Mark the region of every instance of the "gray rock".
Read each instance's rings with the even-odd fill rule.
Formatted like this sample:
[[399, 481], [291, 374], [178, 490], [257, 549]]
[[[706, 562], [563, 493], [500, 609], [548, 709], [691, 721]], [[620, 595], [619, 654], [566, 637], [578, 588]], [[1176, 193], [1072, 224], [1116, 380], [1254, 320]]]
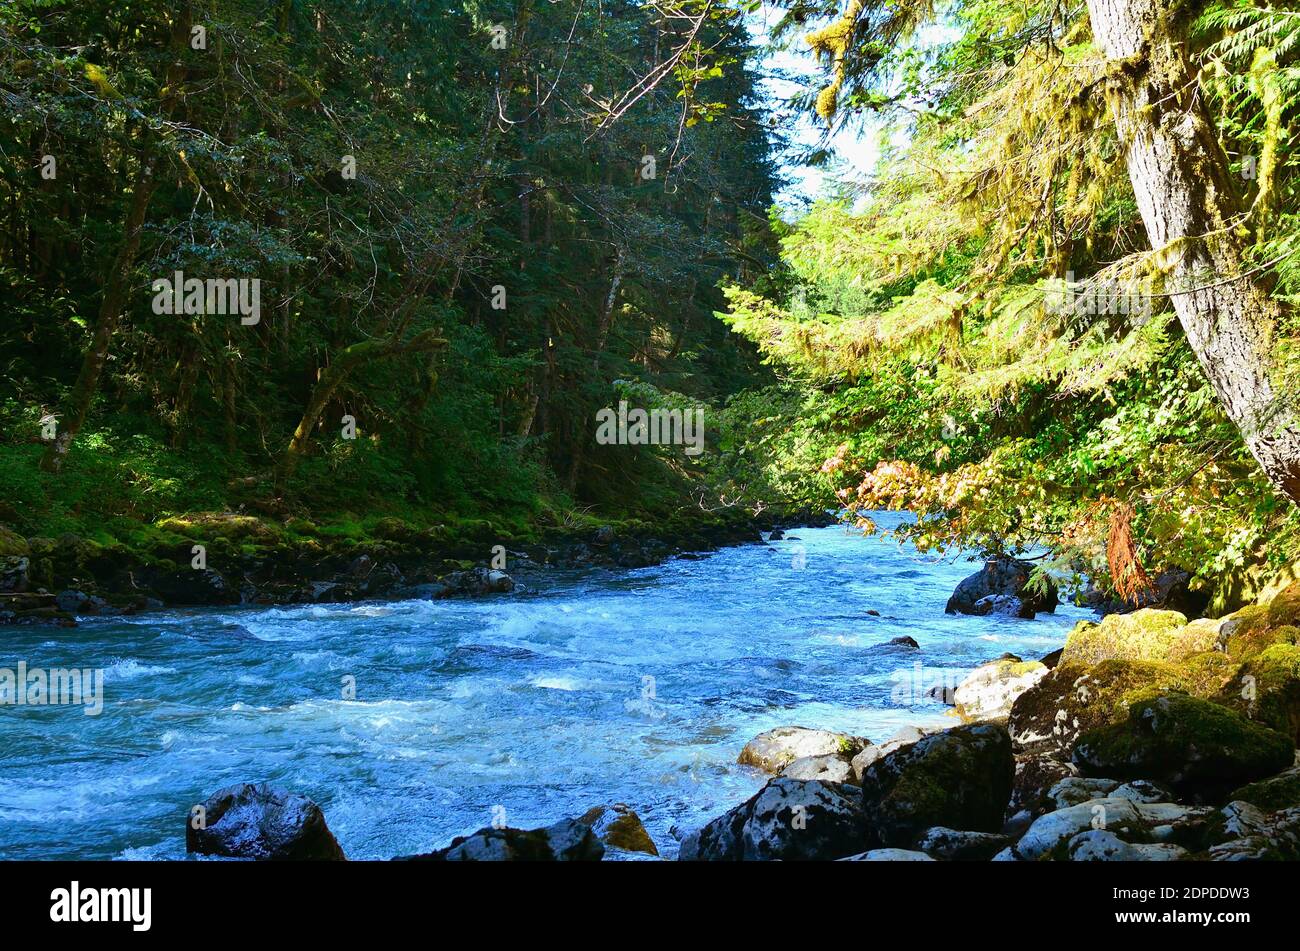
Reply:
[[1001, 834], [955, 830], [943, 827], [933, 827], [925, 832], [917, 844], [919, 850], [937, 859], [953, 861], [987, 861], [1011, 844], [1010, 837]]
[[565, 819], [548, 827], [532, 830], [484, 828], [468, 836], [455, 838], [448, 847], [428, 854], [404, 857], [408, 860], [488, 862], [511, 861], [600, 861], [605, 853], [605, 847], [589, 826], [575, 819]]
[[1112, 832], [1092, 829], [1078, 834], [1069, 841], [1068, 852], [1070, 861], [1175, 861], [1187, 857], [1188, 851], [1176, 845], [1162, 844], [1131, 844], [1122, 840]]
[[1102, 798], [1064, 808], [1037, 818], [1013, 848], [1019, 859], [1033, 861], [1049, 857], [1062, 858], [1067, 845], [1072, 838], [1082, 832], [1095, 828], [1131, 837], [1146, 838], [1147, 826], [1136, 806], [1131, 800], [1124, 799]]
[[778, 774], [788, 765], [800, 758], [820, 756], [841, 756], [849, 760], [869, 743], [865, 739], [844, 734], [795, 726], [781, 727], [761, 733], [746, 744], [738, 758], [739, 764], [754, 766], [769, 773]]
[[866, 825], [858, 790], [854, 787], [811, 780], [775, 778], [752, 798], [682, 839], [678, 859], [684, 861], [827, 860], [853, 855], [862, 850]]
[[1147, 780], [1136, 780], [1117, 787], [1108, 794], [1116, 798], [1126, 798], [1139, 803], [1170, 803], [1175, 802], [1177, 797], [1167, 788], [1157, 783]]
[[854, 773], [850, 762], [840, 755], [807, 756], [794, 760], [781, 771], [780, 775], [786, 778], [806, 780], [818, 780], [839, 783], [851, 783], [855, 781]]
[[1105, 797], [1122, 785], [1115, 779], [1079, 777], [1075, 776], [1064, 779], [1052, 786], [1047, 796], [1058, 810]]
[[1025, 662], [1003, 659], [984, 664], [977, 668], [957, 686], [954, 696], [957, 715], [965, 722], [986, 721], [1005, 721], [1015, 700], [1048, 674], [1049, 668], [1038, 662]]
[[867, 851], [843, 858], [837, 861], [935, 861], [932, 857], [923, 852], [894, 848], [881, 848]]
[[209, 798], [200, 808], [201, 812], [191, 811], [186, 817], [186, 850], [190, 853], [260, 860], [344, 860], [344, 853], [328, 828], [321, 808], [308, 798], [264, 784], [243, 783], [222, 789]]

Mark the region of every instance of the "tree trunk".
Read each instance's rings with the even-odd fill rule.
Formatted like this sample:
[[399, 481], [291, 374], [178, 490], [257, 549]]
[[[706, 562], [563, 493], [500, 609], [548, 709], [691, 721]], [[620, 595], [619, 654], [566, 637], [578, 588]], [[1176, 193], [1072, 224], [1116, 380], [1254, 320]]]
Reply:
[[1166, 0], [1087, 0], [1094, 37], [1111, 62], [1112, 87], [1110, 101], [1136, 199], [1152, 248], [1165, 253], [1172, 304], [1189, 342], [1223, 406], [1273, 486], [1300, 505], [1300, 419], [1275, 390], [1272, 378], [1272, 336], [1280, 311], [1265, 282], [1247, 273], [1239, 231], [1244, 209], [1187, 56], [1180, 17], [1187, 16]]
[[438, 337], [431, 331], [424, 331], [405, 341], [389, 338], [383, 340], [362, 342], [347, 347], [320, 376], [313, 389], [302, 417], [282, 457], [276, 472], [276, 486], [280, 489], [295, 470], [309, 443], [311, 436], [327, 404], [352, 370], [364, 363], [390, 356], [408, 353], [430, 351], [447, 345], [447, 340]]
[[73, 440], [84, 424], [97, 391], [101, 374], [107, 359], [111, 340], [127, 300], [131, 274], [141, 242], [146, 212], [156, 185], [156, 158], [150, 154], [142, 157], [140, 170], [136, 177], [123, 238], [108, 275], [91, 343], [85, 355], [77, 378], [71, 391], [54, 440], [48, 446], [41, 461], [41, 468], [52, 473], [60, 473]]
[[[152, 135], [146, 130], [142, 135], [139, 170], [135, 178], [122, 241], [105, 281], [101, 304], [90, 346], [85, 355], [55, 437], [41, 459], [41, 468], [51, 473], [60, 473], [73, 440], [84, 424], [97, 391], [113, 333], [127, 303], [131, 273], [141, 244], [144, 222], [157, 182], [159, 159]], [[166, 93], [161, 104], [163, 117], [170, 119], [181, 99], [186, 70], [182, 57], [189, 41], [192, 22], [191, 2], [182, 3], [172, 25], [170, 47], [174, 58], [166, 73]]]

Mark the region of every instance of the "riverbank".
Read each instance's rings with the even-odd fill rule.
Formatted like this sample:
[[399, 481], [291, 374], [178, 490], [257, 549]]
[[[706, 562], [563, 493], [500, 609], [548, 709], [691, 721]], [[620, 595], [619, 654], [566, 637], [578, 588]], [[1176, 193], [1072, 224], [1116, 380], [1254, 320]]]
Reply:
[[419, 526], [391, 517], [320, 526], [300, 518], [282, 520], [233, 513], [202, 513], [168, 518], [119, 538], [108, 534], [93, 538], [70, 533], [26, 538], [0, 525], [0, 624], [42, 623], [72, 626], [78, 616], [116, 616], [180, 606], [323, 604], [378, 599], [482, 594], [510, 590], [518, 581], [535, 578], [546, 569], [601, 566], [636, 568], [658, 564], [673, 556], [697, 554], [733, 544], [762, 541], [761, 532], [797, 524], [832, 524], [835, 518], [823, 512], [763, 510], [734, 507], [711, 511], [697, 510], [651, 523], [640, 519], [606, 520], [585, 516], [562, 526], [478, 519]]

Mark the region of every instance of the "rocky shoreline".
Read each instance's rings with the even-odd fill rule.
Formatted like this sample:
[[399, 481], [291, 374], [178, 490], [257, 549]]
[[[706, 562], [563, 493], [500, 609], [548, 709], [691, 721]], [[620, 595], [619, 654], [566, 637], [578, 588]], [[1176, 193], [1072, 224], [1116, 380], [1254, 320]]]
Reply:
[[690, 557], [729, 545], [762, 542], [762, 532], [798, 525], [835, 523], [828, 513], [765, 511], [757, 515], [744, 508], [733, 508], [651, 528], [640, 523], [545, 529], [523, 536], [505, 533], [488, 524], [417, 529], [395, 519], [382, 520], [369, 538], [335, 537], [298, 520], [280, 526], [248, 515], [207, 515], [165, 522], [166, 537], [138, 547], [102, 543], [76, 535], [25, 538], [0, 525], [0, 625], [37, 623], [73, 626], [78, 616], [113, 616], [174, 607], [334, 603], [360, 600], [476, 596], [509, 591], [552, 568], [649, 567], [673, 557]]

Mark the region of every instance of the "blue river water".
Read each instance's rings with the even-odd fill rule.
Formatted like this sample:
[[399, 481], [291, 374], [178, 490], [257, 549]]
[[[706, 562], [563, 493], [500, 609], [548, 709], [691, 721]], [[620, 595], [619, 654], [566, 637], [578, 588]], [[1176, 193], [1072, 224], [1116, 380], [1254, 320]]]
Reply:
[[[638, 812], [666, 857], [676, 853], [676, 837], [752, 795], [766, 778], [735, 760], [746, 741], [763, 730], [786, 724], [840, 730], [882, 741], [903, 725], [953, 723], [948, 709], [925, 694], [933, 684], [955, 684], [973, 667], [1006, 651], [1035, 658], [1061, 645], [1071, 625], [1089, 612], [1066, 605], [1033, 621], [944, 615], [944, 604], [958, 581], [978, 566], [964, 559], [923, 557], [893, 541], [834, 527], [792, 530], [784, 541], [727, 548], [697, 560], [677, 559], [651, 569], [548, 572], [529, 591], [480, 599], [173, 611], [122, 618], [86, 619], [75, 629], [9, 628], [0, 635], [0, 668], [102, 668], [105, 673], [103, 712], [91, 717], [75, 706], [0, 706], [0, 858], [180, 859], [189, 809], [225, 784], [266, 780], [316, 799], [349, 858], [381, 858], [429, 850], [499, 819], [530, 829], [603, 803], [626, 802]], [[905, 634], [919, 642], [919, 652], [887, 644]], [[885, 528], [903, 516], [882, 515]]]

